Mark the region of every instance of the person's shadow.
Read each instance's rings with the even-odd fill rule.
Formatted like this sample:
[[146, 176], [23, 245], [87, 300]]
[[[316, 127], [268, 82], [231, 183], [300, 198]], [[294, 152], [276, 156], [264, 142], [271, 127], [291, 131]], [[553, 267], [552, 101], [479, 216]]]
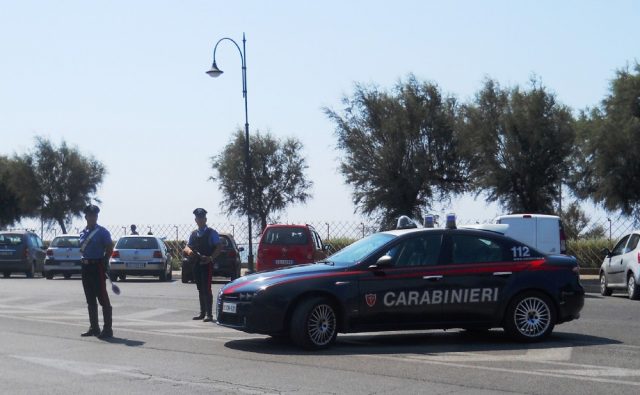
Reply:
[[144, 345], [146, 343], [143, 341], [133, 340], [124, 338], [114, 337], [113, 337], [105, 339], [101, 339], [102, 341], [113, 344], [122, 344], [129, 347], [139, 347]]

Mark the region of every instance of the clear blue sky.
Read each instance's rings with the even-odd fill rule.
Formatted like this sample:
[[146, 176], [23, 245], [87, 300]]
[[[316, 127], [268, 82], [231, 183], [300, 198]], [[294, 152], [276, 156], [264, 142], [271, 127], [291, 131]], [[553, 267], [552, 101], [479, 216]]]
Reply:
[[[244, 110], [241, 92], [240, 56], [229, 42], [218, 48], [217, 63], [226, 73], [215, 81], [203, 73], [211, 66], [213, 45], [225, 35], [239, 41], [245, 31], [247, 40], [249, 119], [251, 130], [271, 131], [276, 137], [295, 136], [304, 143], [314, 197], [307, 205], [293, 206], [280, 216], [286, 220], [357, 220], [348, 187], [337, 170], [334, 127], [322, 112], [324, 105], [339, 110], [341, 97], [352, 92], [354, 82], [373, 83], [387, 89], [411, 72], [421, 79], [435, 81], [443, 90], [465, 101], [473, 96], [487, 75], [504, 85], [525, 85], [534, 73], [557, 94], [559, 100], [577, 110], [597, 104], [604, 96], [615, 70], [640, 58], [640, 1], [632, 1], [280, 1], [0, 1], [0, 154], [22, 153], [31, 147], [35, 135], [43, 135], [58, 143], [63, 139], [106, 164], [108, 174], [97, 195], [102, 201], [102, 224], [152, 223], [191, 223], [193, 207], [207, 207], [215, 221], [221, 195], [216, 184], [206, 179], [212, 174], [209, 157], [220, 152], [235, 129], [244, 125]], [[499, 208], [468, 197], [438, 209], [457, 211], [461, 217], [487, 219], [500, 212]]]

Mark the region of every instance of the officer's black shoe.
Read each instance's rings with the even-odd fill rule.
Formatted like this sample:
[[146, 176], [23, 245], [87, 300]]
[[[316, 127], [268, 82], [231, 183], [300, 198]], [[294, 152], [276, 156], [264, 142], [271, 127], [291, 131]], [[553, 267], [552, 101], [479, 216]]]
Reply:
[[210, 315], [207, 316], [207, 317], [203, 319], [203, 322], [212, 322], [213, 320], [212, 316]]
[[201, 320], [205, 318], [205, 314], [203, 313], [199, 314], [201, 315], [195, 316], [191, 319], [196, 320]]
[[98, 336], [102, 333], [101, 332], [99, 328], [90, 328], [89, 330], [81, 334], [81, 337]]
[[112, 329], [108, 328], [103, 328], [102, 332], [97, 336], [99, 339], [108, 339], [113, 337], [113, 333]]

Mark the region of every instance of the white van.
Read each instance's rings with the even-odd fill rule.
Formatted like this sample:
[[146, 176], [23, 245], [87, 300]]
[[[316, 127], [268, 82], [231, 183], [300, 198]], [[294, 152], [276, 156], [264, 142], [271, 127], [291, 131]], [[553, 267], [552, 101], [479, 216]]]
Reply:
[[509, 225], [503, 233], [507, 236], [531, 246], [544, 253], [549, 254], [566, 254], [566, 239], [561, 221], [559, 216], [538, 214], [513, 214], [499, 216], [494, 219], [492, 223], [499, 224], [504, 224]]

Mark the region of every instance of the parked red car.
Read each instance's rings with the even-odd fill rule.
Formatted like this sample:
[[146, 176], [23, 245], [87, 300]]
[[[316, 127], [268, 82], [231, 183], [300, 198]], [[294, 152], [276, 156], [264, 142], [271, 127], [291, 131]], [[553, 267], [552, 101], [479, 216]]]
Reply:
[[309, 263], [324, 259], [327, 255], [325, 247], [319, 235], [311, 225], [295, 225], [273, 224], [267, 226], [263, 232], [259, 243], [257, 256], [256, 267], [257, 272], [295, 265]]

